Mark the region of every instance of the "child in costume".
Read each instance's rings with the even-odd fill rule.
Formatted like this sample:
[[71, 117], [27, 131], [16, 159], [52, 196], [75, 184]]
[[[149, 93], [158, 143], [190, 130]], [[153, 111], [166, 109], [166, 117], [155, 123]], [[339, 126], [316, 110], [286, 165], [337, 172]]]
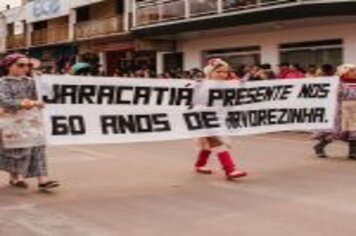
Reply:
[[[206, 168], [209, 159], [214, 151], [217, 155], [222, 167], [225, 173], [227, 180], [231, 180], [247, 176], [246, 172], [239, 170], [237, 170], [232, 156], [229, 150], [229, 146], [226, 141], [226, 137], [214, 136], [209, 137], [199, 138], [199, 145], [200, 151], [197, 160], [195, 164], [195, 169], [197, 173], [206, 174], [212, 174], [212, 170]], [[207, 79], [212, 80], [217, 80], [222, 81], [239, 79], [231, 70], [230, 66], [224, 61], [220, 59], [211, 59], [208, 63], [204, 70]]]

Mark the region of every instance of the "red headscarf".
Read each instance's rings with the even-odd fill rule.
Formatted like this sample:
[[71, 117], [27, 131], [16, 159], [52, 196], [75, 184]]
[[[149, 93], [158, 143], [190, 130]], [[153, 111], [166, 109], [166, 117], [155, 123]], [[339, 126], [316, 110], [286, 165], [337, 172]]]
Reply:
[[0, 67], [4, 68], [8, 68], [13, 64], [20, 59], [25, 58], [27, 58], [27, 56], [23, 54], [17, 53], [12, 53], [14, 54], [10, 54], [4, 57], [0, 62]]

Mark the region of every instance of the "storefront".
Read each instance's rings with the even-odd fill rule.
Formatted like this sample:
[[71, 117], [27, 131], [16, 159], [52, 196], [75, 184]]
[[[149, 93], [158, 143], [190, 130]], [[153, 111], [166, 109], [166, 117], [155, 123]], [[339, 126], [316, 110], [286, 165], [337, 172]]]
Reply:
[[353, 33], [356, 26], [353, 22], [342, 24], [318, 25], [306, 27], [295, 27], [290, 30], [288, 26], [270, 28], [266, 27], [263, 31], [254, 33], [238, 33], [228, 32], [223, 36], [219, 36], [212, 31], [203, 37], [191, 37], [193, 38], [178, 41], [178, 51], [183, 52], [184, 69], [187, 70], [194, 68], [202, 68], [207, 60], [212, 57], [220, 57], [228, 61], [233, 67], [237, 67], [241, 65], [249, 65], [265, 63], [270, 63], [275, 70], [281, 62], [298, 63], [303, 66], [307, 66], [311, 64], [319, 66], [323, 64], [331, 64], [335, 66], [345, 63], [356, 63], [356, 34]]
[[144, 69], [148, 69], [155, 72], [156, 60], [156, 53], [152, 51], [141, 51], [137, 52], [133, 50], [127, 50], [123, 51], [107, 51], [108, 72], [111, 76], [115, 71], [119, 71], [123, 74], [131, 74], [138, 70]]
[[49, 46], [34, 48], [30, 48], [28, 51], [29, 56], [39, 59], [42, 63], [42, 68], [45, 72], [52, 73], [62, 73], [67, 64], [73, 64], [75, 61], [77, 53], [77, 47], [72, 45], [59, 45], [55, 46]]
[[[140, 70], [150, 70], [153, 74], [158, 72], [163, 71], [164, 61], [169, 61], [172, 65], [173, 59], [176, 60], [176, 56], [172, 57], [171, 53], [175, 55], [175, 44], [171, 41], [152, 41], [128, 39], [119, 39], [115, 39], [96, 41], [81, 42], [78, 46], [78, 60], [83, 60], [83, 58], [96, 58], [96, 62], [100, 64], [107, 75], [113, 75], [117, 72], [128, 75]], [[164, 54], [160, 54], [160, 52], [164, 52]]]
[[96, 64], [101, 67], [105, 74], [112, 75], [118, 70], [122, 71], [131, 68], [132, 58], [133, 58], [134, 46], [133, 42], [124, 40], [113, 40], [109, 41], [92, 41], [84, 42], [80, 43], [79, 47], [78, 60], [83, 60], [92, 64]]

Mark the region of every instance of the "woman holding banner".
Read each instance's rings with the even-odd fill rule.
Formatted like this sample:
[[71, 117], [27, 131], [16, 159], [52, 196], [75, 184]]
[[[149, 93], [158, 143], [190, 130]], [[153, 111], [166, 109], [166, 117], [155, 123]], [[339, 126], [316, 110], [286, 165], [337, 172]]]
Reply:
[[[40, 101], [38, 101], [36, 94], [35, 82], [30, 76], [33, 65], [32, 61], [27, 56], [15, 53], [7, 56], [0, 62], [0, 66], [4, 74], [0, 81], [0, 136], [1, 140], [0, 145], [0, 169], [9, 173], [10, 177], [9, 184], [14, 187], [19, 188], [26, 189], [30, 186], [24, 179], [38, 177], [38, 186], [40, 190], [48, 190], [59, 186], [58, 181], [51, 181], [48, 179], [46, 158], [42, 126], [40, 109], [45, 105]], [[37, 136], [31, 135], [32, 134], [37, 134]], [[42, 137], [37, 140], [40, 135]]]
[[[236, 169], [234, 161], [231, 155], [229, 150], [229, 146], [224, 137], [213, 136], [198, 139], [200, 151], [197, 160], [195, 164], [195, 168], [196, 172], [203, 174], [212, 174], [212, 170], [206, 168], [209, 158], [212, 152], [216, 152], [218, 157], [226, 176], [227, 180], [231, 180], [247, 176], [246, 172]], [[208, 64], [204, 69], [205, 74], [207, 79], [214, 80], [224, 81], [229, 80], [233, 80], [238, 79], [236, 75], [232, 72], [230, 66], [224, 61], [220, 59], [211, 59]]]
[[349, 158], [356, 161], [356, 127], [353, 127], [355, 122], [352, 117], [352, 113], [356, 114], [356, 71], [356, 65], [343, 65], [338, 68], [338, 74], [340, 77], [341, 84], [339, 93], [338, 108], [337, 114], [335, 118], [335, 126], [333, 130], [318, 132], [314, 138], [320, 141], [314, 146], [315, 153], [318, 157], [323, 158], [327, 157], [325, 150], [326, 146], [335, 140], [340, 140], [348, 142], [349, 146]]

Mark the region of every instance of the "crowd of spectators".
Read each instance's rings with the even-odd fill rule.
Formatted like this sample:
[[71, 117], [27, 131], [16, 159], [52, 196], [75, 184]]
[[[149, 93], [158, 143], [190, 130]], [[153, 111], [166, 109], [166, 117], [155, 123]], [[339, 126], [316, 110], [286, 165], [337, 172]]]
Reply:
[[[259, 81], [263, 80], [286, 79], [292, 79], [305, 78], [327, 76], [332, 76], [336, 74], [336, 69], [333, 65], [329, 64], [325, 64], [320, 66], [314, 65], [310, 65], [303, 67], [297, 64], [281, 63], [277, 70], [273, 70], [271, 64], [265, 64], [253, 66], [241, 66], [237, 68], [232, 68], [232, 72], [237, 76], [235, 77], [242, 79], [246, 81]], [[137, 78], [148, 78], [171, 79], [204, 79], [204, 72], [198, 68], [194, 68], [188, 71], [186, 71], [179, 69], [168, 71], [164, 73], [160, 74], [156, 74], [153, 70], [144, 68], [132, 72], [124, 73], [119, 70], [115, 70], [114, 77]]]

